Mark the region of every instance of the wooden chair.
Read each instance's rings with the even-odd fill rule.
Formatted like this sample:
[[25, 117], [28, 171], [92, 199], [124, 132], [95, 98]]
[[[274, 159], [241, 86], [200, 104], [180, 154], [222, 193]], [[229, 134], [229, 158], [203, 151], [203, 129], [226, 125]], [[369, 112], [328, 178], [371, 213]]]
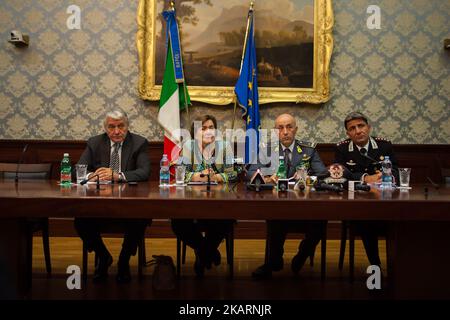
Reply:
[[[48, 163], [34, 164], [20, 164], [19, 166], [15, 163], [0, 163], [0, 177], [4, 179], [15, 179], [17, 171], [18, 184], [20, 184], [22, 180], [48, 180], [50, 177], [52, 164]], [[28, 228], [27, 237], [27, 256], [28, 282], [31, 286], [32, 263], [33, 234], [41, 230], [43, 245], [46, 269], [48, 275], [51, 275], [52, 268], [51, 263], [49, 241], [49, 228], [48, 217], [44, 218], [27, 219], [27, 230]]]
[[[143, 273], [143, 267], [147, 266], [146, 261], [146, 253], [145, 238], [145, 234], [141, 241], [138, 245], [138, 276], [141, 280]], [[88, 251], [83, 241], [82, 256], [82, 268], [83, 280], [87, 282], [88, 268]], [[125, 231], [117, 224], [108, 224], [103, 226], [101, 232], [104, 233], [122, 233]], [[95, 257], [95, 265], [97, 264], [98, 260], [97, 254]]]
[[450, 183], [450, 168], [441, 168], [441, 174], [442, 180], [444, 184], [449, 185]]
[[[229, 277], [233, 279], [234, 273], [234, 225], [230, 229], [226, 235], [225, 239], [226, 249], [226, 253], [227, 263], [229, 267]], [[181, 264], [185, 264], [186, 256], [186, 244], [177, 237], [177, 263], [176, 267], [177, 271], [177, 276], [180, 276], [181, 270]]]

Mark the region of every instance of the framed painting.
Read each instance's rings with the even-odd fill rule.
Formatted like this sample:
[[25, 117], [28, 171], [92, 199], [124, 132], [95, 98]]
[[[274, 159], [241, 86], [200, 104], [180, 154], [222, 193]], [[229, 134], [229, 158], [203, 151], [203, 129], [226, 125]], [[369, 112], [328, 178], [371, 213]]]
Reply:
[[[260, 104], [280, 102], [303, 102], [316, 104], [326, 102], [330, 98], [329, 75], [329, 68], [333, 45], [332, 29], [334, 22], [331, 0], [255, 0], [255, 40], [257, 48], [259, 96]], [[179, 23], [185, 78], [192, 101], [197, 101], [219, 105], [231, 104], [234, 100], [234, 86], [238, 78], [250, 1], [244, 0], [180, 0], [174, 1]], [[142, 99], [159, 101], [166, 54], [165, 23], [161, 13], [169, 7], [168, 0], [140, 0], [138, 10], [138, 30], [136, 39], [139, 58], [139, 80], [138, 89]]]

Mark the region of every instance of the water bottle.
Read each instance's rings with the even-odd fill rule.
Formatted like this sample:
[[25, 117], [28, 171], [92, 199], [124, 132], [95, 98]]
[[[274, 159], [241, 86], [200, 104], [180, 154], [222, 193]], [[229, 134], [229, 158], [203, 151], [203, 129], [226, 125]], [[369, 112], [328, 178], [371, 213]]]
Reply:
[[389, 158], [389, 156], [386, 156], [382, 163], [382, 179], [381, 177], [382, 183], [381, 187], [387, 189], [392, 187], [393, 180], [392, 171], [392, 164]]
[[169, 185], [170, 183], [170, 173], [169, 162], [168, 158], [166, 154], [163, 154], [163, 156], [160, 162], [160, 185], [165, 186]]
[[286, 167], [284, 163], [284, 158], [285, 157], [281, 156], [279, 158], [279, 165], [277, 173], [277, 177], [280, 179], [286, 179], [287, 174], [286, 171]]
[[64, 154], [63, 158], [61, 162], [60, 175], [60, 184], [63, 186], [67, 186], [71, 185], [71, 165], [69, 155], [68, 153], [64, 153]]

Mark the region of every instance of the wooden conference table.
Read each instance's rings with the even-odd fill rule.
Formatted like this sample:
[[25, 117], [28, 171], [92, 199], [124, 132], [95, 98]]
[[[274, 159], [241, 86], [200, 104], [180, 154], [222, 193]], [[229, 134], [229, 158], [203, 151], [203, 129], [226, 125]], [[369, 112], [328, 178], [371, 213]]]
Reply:
[[126, 184], [102, 185], [98, 191], [96, 185], [61, 187], [54, 181], [39, 181], [23, 180], [16, 184], [12, 181], [0, 180], [0, 260], [11, 273], [13, 284], [21, 298], [27, 290], [24, 282], [26, 255], [25, 218], [48, 217], [175, 218], [192, 218], [257, 220], [270, 219], [331, 220], [384, 220], [388, 222], [389, 230], [387, 241], [389, 287], [393, 290], [394, 298], [450, 298], [450, 186], [436, 188], [422, 184], [412, 185], [412, 189], [407, 191], [394, 190], [384, 191], [374, 188], [369, 192], [344, 193], [318, 192], [309, 190], [280, 193], [273, 191], [254, 192], [246, 190], [243, 184], [232, 186], [211, 186], [211, 192], [205, 192], [206, 186], [159, 188], [156, 182], [140, 183], [135, 186]]

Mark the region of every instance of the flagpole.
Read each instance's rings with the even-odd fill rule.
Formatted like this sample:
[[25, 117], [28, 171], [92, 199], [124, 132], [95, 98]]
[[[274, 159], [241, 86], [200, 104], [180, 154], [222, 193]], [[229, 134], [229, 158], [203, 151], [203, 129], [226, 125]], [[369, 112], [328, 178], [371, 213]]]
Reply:
[[[182, 82], [183, 86], [184, 101], [184, 105], [186, 112], [187, 118], [187, 122], [186, 127], [189, 127], [190, 123], [190, 116], [188, 103], [187, 98], [187, 91], [186, 84], [185, 80]], [[169, 5], [169, 9], [172, 11], [175, 11], [175, 3], [174, 1], [170, 1]]]
[[235, 93], [234, 95], [234, 100], [233, 98], [234, 104], [234, 108], [232, 122], [232, 128], [234, 131], [235, 127], [235, 120], [236, 116], [237, 104], [237, 97]]
[[[243, 53], [242, 51], [241, 59], [240, 70], [239, 75], [242, 71], [242, 67], [244, 59], [246, 49], [250, 22], [250, 15], [248, 15], [246, 31], [244, 42]], [[232, 125], [233, 131], [235, 128], [235, 121], [237, 105], [237, 96], [235, 92], [234, 93], [234, 109], [233, 114]], [[254, 1], [251, 1], [249, 11], [249, 13], [254, 11]]]
[[185, 106], [187, 118], [188, 123], [187, 121], [186, 127], [189, 128], [190, 124], [190, 117], [188, 104], [187, 99], [187, 94], [186, 83], [183, 83], [183, 87], [184, 97]]
[[[246, 31], [244, 42], [243, 52], [241, 58], [240, 72], [242, 71], [242, 67], [245, 53], [247, 45], [247, 41], [249, 28], [250, 20], [250, 14], [248, 17]], [[249, 12], [253, 12], [254, 3], [255, 2], [251, 1]]]

